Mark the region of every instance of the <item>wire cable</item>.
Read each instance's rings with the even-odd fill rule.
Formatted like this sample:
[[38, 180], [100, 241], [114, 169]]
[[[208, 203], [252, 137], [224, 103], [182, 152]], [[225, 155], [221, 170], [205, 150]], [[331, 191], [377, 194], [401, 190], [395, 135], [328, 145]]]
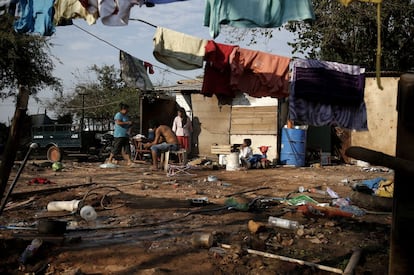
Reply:
[[[106, 40], [96, 35], [77, 25], [73, 23], [72, 25], [90, 35], [99, 40], [120, 51], [127, 53], [128, 52], [120, 48]], [[163, 68], [152, 64], [152, 66], [161, 70], [166, 73], [170, 73], [185, 78], [185, 79], [194, 80], [194, 78], [181, 74], [174, 72], [166, 68]], [[132, 20], [139, 21], [149, 25], [153, 27], [158, 27], [146, 21], [139, 19], [129, 19]], [[196, 78], [196, 82], [197, 81], [203, 82], [201, 80], [197, 80]]]

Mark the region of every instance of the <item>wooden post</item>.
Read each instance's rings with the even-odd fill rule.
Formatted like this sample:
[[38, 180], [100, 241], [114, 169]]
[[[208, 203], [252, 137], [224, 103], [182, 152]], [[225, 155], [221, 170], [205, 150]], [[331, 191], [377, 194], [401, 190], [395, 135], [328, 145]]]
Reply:
[[9, 136], [6, 145], [5, 150], [3, 154], [1, 163], [0, 168], [0, 175], [1, 179], [0, 188], [0, 198], [3, 198], [4, 192], [8, 183], [8, 180], [15, 160], [22, 131], [22, 125], [24, 125], [29, 98], [30, 92], [28, 88], [20, 85], [17, 97], [16, 107], [10, 130]]
[[[391, 244], [389, 264], [389, 274], [397, 274], [402, 275], [407, 274], [413, 274], [414, 270], [413, 263], [414, 236], [412, 232], [412, 226], [414, 223], [414, 186], [412, 182], [414, 178], [413, 174], [403, 170], [395, 170], [393, 202], [393, 212], [391, 234]], [[414, 161], [414, 112], [413, 108], [414, 104], [414, 73], [406, 73], [401, 75], [398, 85], [398, 93], [397, 104], [398, 118], [397, 133], [396, 156], [398, 158]]]

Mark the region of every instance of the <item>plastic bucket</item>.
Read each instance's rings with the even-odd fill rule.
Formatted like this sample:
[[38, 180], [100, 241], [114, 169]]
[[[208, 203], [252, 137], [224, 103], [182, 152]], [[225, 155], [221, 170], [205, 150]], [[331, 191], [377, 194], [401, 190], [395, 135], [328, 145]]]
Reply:
[[233, 152], [226, 156], [225, 160], [226, 162], [226, 170], [229, 171], [234, 171], [239, 170], [240, 165], [239, 162], [239, 153], [235, 152]]
[[282, 128], [281, 139], [281, 144], [280, 163], [283, 165], [293, 165], [298, 167], [305, 166], [306, 144], [306, 140], [307, 134], [306, 130], [293, 128], [292, 129], [288, 128]]

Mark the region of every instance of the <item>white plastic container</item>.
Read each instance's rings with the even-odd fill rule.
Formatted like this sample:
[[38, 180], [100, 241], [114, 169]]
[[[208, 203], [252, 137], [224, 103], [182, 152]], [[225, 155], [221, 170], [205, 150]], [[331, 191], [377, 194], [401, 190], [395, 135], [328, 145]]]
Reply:
[[293, 229], [295, 230], [299, 228], [300, 227], [299, 222], [286, 219], [279, 218], [277, 217], [269, 216], [268, 220], [268, 224], [272, 226], [274, 226], [287, 229]]
[[82, 201], [80, 200], [72, 200], [70, 201], [53, 201], [48, 203], [47, 208], [48, 211], [68, 211], [73, 212], [78, 210], [79, 204]]
[[235, 152], [226, 155], [226, 170], [229, 171], [235, 171], [239, 170], [240, 166], [239, 161], [239, 153]]
[[80, 211], [80, 216], [85, 220], [89, 222], [90, 221], [96, 220], [97, 216], [97, 214], [95, 210], [92, 206], [88, 205], [86, 205], [82, 207]]

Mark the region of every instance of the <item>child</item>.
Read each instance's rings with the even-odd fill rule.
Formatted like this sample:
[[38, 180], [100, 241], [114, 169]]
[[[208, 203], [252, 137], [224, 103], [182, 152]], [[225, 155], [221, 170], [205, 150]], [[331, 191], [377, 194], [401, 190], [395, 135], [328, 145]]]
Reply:
[[241, 166], [246, 168], [250, 168], [251, 164], [249, 160], [252, 157], [253, 153], [251, 147], [251, 139], [247, 138], [243, 140], [243, 144], [241, 145], [240, 150], [239, 157]]

